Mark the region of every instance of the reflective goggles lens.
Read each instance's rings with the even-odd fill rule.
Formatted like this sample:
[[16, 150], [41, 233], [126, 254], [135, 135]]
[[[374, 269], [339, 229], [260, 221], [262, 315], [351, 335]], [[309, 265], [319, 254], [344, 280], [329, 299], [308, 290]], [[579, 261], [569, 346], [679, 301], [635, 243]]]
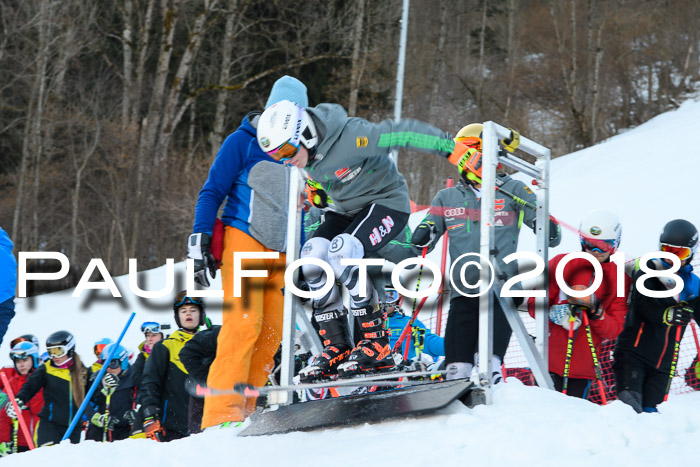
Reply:
[[98, 344], [94, 346], [94, 350], [95, 354], [99, 359], [104, 349], [108, 344]]
[[399, 297], [398, 291], [394, 290], [386, 290], [385, 293], [385, 302], [388, 304], [392, 304], [398, 301]]
[[66, 355], [68, 351], [67, 347], [62, 345], [61, 346], [49, 347], [47, 349], [48, 355], [49, 353], [50, 358], [58, 358]]
[[[186, 296], [179, 301], [175, 303], [175, 307], [178, 308], [183, 305], [187, 304], [191, 304], [201, 306], [203, 306], [203, 302], [200, 299]], [[154, 332], [158, 332], [160, 331], [156, 331]]]
[[462, 138], [458, 138], [457, 141], [469, 147], [474, 148], [478, 150], [482, 150], [481, 149], [482, 140], [480, 138], [476, 137], [464, 137]]
[[12, 360], [23, 360], [31, 357], [31, 356], [28, 352], [24, 351], [20, 352], [14, 352], [10, 355]]
[[680, 260], [684, 260], [689, 258], [692, 254], [691, 248], [687, 247], [683, 247], [666, 244], [660, 244], [660, 251], [675, 254]]
[[607, 253], [611, 252], [615, 249], [616, 241], [612, 240], [592, 239], [581, 237], [581, 244], [583, 249], [589, 251], [594, 252]]
[[117, 359], [114, 359], [109, 362], [108, 368], [112, 369], [116, 369], [121, 367], [121, 361]]
[[[145, 334], [146, 333], [157, 333], [161, 332], [160, 329], [160, 324], [155, 322], [147, 322], [142, 324], [141, 328], [141, 332]], [[179, 306], [181, 305], [176, 305]]]
[[295, 145], [289, 141], [287, 141], [275, 150], [268, 152], [268, 154], [279, 160], [284, 159], [288, 159], [294, 156], [297, 152], [299, 148], [299, 145]]

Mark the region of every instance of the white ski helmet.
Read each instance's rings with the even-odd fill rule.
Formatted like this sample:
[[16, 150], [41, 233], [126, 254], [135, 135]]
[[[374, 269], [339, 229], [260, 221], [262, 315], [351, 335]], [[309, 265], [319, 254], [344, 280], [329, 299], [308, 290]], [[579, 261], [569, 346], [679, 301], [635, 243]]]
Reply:
[[292, 157], [302, 143], [308, 150], [314, 149], [318, 141], [316, 129], [312, 119], [308, 112], [298, 105], [288, 100], [283, 100], [267, 108], [259, 118], [257, 133], [257, 140], [261, 149], [272, 157], [278, 160], [287, 157]]
[[583, 250], [606, 252], [613, 254], [620, 245], [622, 229], [619, 218], [611, 212], [604, 210], [594, 210], [585, 215], [580, 224], [579, 234]]

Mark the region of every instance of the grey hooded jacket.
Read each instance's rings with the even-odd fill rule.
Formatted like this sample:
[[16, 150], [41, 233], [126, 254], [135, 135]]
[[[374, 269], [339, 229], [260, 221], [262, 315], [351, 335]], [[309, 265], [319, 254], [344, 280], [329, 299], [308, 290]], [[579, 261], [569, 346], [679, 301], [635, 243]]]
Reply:
[[[449, 253], [452, 261], [466, 253], [478, 253], [480, 249], [480, 232], [481, 200], [470, 187], [466, 187], [463, 183], [458, 183], [456, 187], [446, 188], [438, 192], [431, 204], [431, 208], [421, 224], [433, 222], [437, 234], [429, 246], [429, 251], [433, 249], [438, 240], [445, 232], [449, 232]], [[523, 223], [534, 230], [535, 212], [497, 191], [495, 198], [495, 247], [497, 251], [496, 257], [501, 270], [510, 278], [517, 273], [517, 262], [503, 263], [502, 259], [517, 250], [519, 230]], [[504, 174], [497, 175], [503, 182], [503, 189], [528, 202], [536, 205], [536, 196], [527, 185]], [[459, 276], [464, 263], [463, 259], [452, 271], [452, 282], [464, 291], [475, 293], [476, 289], [468, 289], [462, 286]], [[477, 267], [469, 266], [464, 274], [467, 284], [476, 284], [479, 279], [479, 271]], [[461, 295], [452, 287], [451, 297], [455, 298]], [[521, 289], [520, 284], [516, 284], [512, 289]], [[422, 253], [417, 249], [413, 249], [416, 254]], [[478, 260], [475, 256], [467, 260]]]
[[333, 201], [335, 210], [342, 214], [352, 216], [367, 206], [374, 203], [402, 212], [410, 213], [409, 195], [405, 180], [388, 154], [393, 148], [408, 147], [448, 158], [456, 146], [450, 135], [431, 125], [417, 120], [406, 119], [396, 122], [389, 119], [376, 124], [360, 118], [348, 118], [346, 111], [339, 104], [321, 104], [307, 110], [313, 118], [319, 137], [319, 143], [315, 156], [306, 167], [310, 178], [321, 184]]

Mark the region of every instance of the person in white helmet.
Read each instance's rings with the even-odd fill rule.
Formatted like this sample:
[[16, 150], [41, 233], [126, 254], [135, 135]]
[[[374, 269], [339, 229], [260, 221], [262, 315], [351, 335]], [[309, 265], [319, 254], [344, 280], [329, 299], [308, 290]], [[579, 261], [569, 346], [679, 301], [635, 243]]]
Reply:
[[[359, 118], [349, 118], [341, 105], [323, 104], [307, 109], [293, 103], [283, 101], [267, 109], [260, 118], [257, 136], [260, 147], [272, 157], [307, 170], [309, 199], [313, 205], [326, 210], [322, 223], [302, 248], [301, 258], [316, 258], [329, 263], [337, 278], [349, 291], [352, 313], [359, 322], [362, 332], [354, 348], [348, 333], [347, 312], [343, 306], [339, 288], [335, 285], [324, 296], [313, 301], [314, 316], [319, 325], [324, 349], [300, 375], [305, 380], [338, 373], [345, 375], [392, 368], [394, 363], [385, 326], [385, 317], [379, 306], [378, 293], [368, 281], [361, 290], [358, 266], [341, 264], [344, 259], [357, 259], [372, 256], [389, 258], [386, 247], [398, 234], [404, 233], [411, 210], [406, 182], [389, 156], [393, 148], [407, 147], [441, 156], [457, 165], [469, 149], [445, 132], [426, 123], [408, 119], [375, 123]], [[319, 290], [326, 284], [326, 277], [322, 269], [314, 265], [303, 265], [302, 272], [311, 290]]]
[[[582, 219], [579, 230], [582, 251], [591, 255], [590, 259], [572, 259], [564, 268], [563, 279], [572, 290], [588, 289], [594, 282], [593, 260], [599, 263], [603, 273], [601, 285], [589, 296], [577, 299], [568, 295], [560, 287], [555, 277], [557, 267], [566, 254], [560, 254], [551, 259], [548, 266], [549, 282], [549, 371], [557, 391], [564, 392], [568, 395], [586, 399], [591, 393], [592, 385], [597, 376], [585, 322], [589, 322], [596, 355], [599, 359], [603, 340], [614, 340], [621, 333], [627, 310], [627, 297], [617, 297], [617, 265], [609, 259], [620, 245], [622, 230], [619, 218], [613, 213], [603, 210], [593, 210]], [[528, 300], [528, 312], [534, 317], [534, 297]], [[631, 282], [626, 275], [624, 290], [628, 292]], [[571, 338], [572, 352], [567, 359], [567, 348]]]

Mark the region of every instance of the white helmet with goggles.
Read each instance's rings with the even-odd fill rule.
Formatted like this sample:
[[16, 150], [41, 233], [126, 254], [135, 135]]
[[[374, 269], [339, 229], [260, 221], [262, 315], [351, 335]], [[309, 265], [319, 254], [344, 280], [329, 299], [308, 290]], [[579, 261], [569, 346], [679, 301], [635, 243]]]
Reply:
[[257, 141], [262, 150], [275, 159], [279, 160], [294, 156], [302, 143], [309, 150], [313, 150], [319, 141], [315, 125], [309, 113], [300, 106], [290, 101], [283, 100], [267, 108], [259, 118], [257, 130]]
[[620, 245], [622, 229], [619, 218], [611, 212], [604, 210], [595, 210], [588, 213], [582, 220], [579, 229], [579, 234], [583, 251], [594, 251], [613, 254]]

